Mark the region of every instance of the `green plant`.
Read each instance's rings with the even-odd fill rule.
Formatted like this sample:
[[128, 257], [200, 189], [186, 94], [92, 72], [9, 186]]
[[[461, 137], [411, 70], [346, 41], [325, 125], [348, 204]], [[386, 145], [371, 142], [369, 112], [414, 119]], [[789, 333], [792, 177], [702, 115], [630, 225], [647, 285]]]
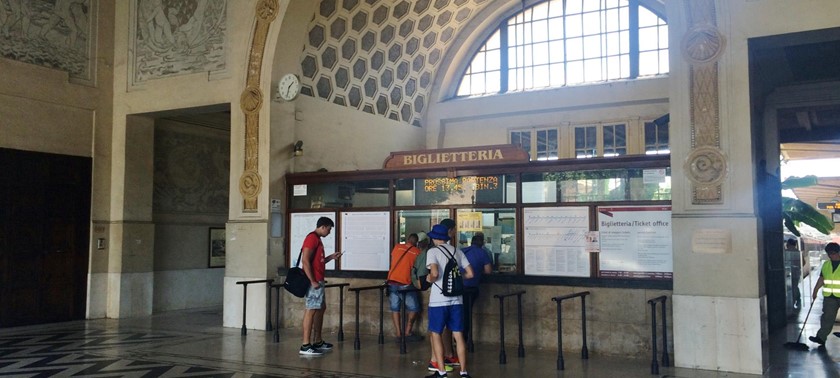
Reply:
[[[785, 227], [792, 233], [798, 237], [801, 236], [798, 228], [802, 223], [812, 227], [821, 233], [827, 235], [833, 230], [834, 226], [833, 222], [809, 204], [797, 199], [782, 196], [782, 214]], [[789, 189], [813, 186], [818, 184], [818, 177], [812, 175], [803, 177], [790, 177], [781, 183], [783, 189]]]

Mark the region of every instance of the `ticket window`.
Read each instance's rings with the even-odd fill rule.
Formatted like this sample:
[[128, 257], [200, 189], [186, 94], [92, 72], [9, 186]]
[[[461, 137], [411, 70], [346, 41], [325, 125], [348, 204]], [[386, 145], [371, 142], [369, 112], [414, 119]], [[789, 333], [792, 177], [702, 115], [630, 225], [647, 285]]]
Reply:
[[493, 264], [493, 272], [515, 272], [517, 259], [515, 227], [516, 223], [516, 213], [514, 209], [473, 208], [475, 209], [458, 209], [456, 220], [459, 238], [459, 248], [464, 248], [470, 245], [473, 236], [482, 231], [485, 237], [485, 248]]
[[426, 209], [424, 210], [403, 210], [397, 211], [397, 242], [404, 243], [408, 235], [422, 231], [428, 233], [433, 225], [437, 224], [442, 220], [451, 216], [448, 209]]

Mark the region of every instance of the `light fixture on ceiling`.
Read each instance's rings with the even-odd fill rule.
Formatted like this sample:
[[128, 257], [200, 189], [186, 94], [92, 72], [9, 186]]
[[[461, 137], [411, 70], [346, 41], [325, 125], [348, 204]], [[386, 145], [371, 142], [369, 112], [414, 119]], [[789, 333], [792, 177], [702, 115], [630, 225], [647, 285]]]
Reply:
[[299, 140], [294, 144], [293, 149], [293, 157], [301, 156], [303, 153], [303, 144], [302, 140]]

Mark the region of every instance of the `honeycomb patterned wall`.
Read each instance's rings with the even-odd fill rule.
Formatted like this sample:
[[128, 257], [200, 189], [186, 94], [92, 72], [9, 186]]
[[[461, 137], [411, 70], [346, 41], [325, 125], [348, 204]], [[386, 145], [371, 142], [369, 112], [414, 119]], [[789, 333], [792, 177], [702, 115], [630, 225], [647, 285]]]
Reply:
[[422, 127], [421, 116], [427, 104], [433, 78], [445, 52], [461, 28], [474, 15], [492, 1], [490, 0], [323, 0], [308, 28], [307, 42], [302, 55], [302, 94], [416, 126]]

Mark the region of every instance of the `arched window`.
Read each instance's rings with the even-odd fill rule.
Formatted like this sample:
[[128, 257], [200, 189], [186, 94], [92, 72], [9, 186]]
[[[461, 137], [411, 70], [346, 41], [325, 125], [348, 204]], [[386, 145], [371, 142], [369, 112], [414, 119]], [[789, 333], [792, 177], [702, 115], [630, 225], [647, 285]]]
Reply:
[[457, 96], [482, 95], [634, 78], [668, 73], [668, 28], [666, 22], [635, 0], [548, 0], [533, 6], [509, 18], [487, 40], [476, 54], [462, 77]]

